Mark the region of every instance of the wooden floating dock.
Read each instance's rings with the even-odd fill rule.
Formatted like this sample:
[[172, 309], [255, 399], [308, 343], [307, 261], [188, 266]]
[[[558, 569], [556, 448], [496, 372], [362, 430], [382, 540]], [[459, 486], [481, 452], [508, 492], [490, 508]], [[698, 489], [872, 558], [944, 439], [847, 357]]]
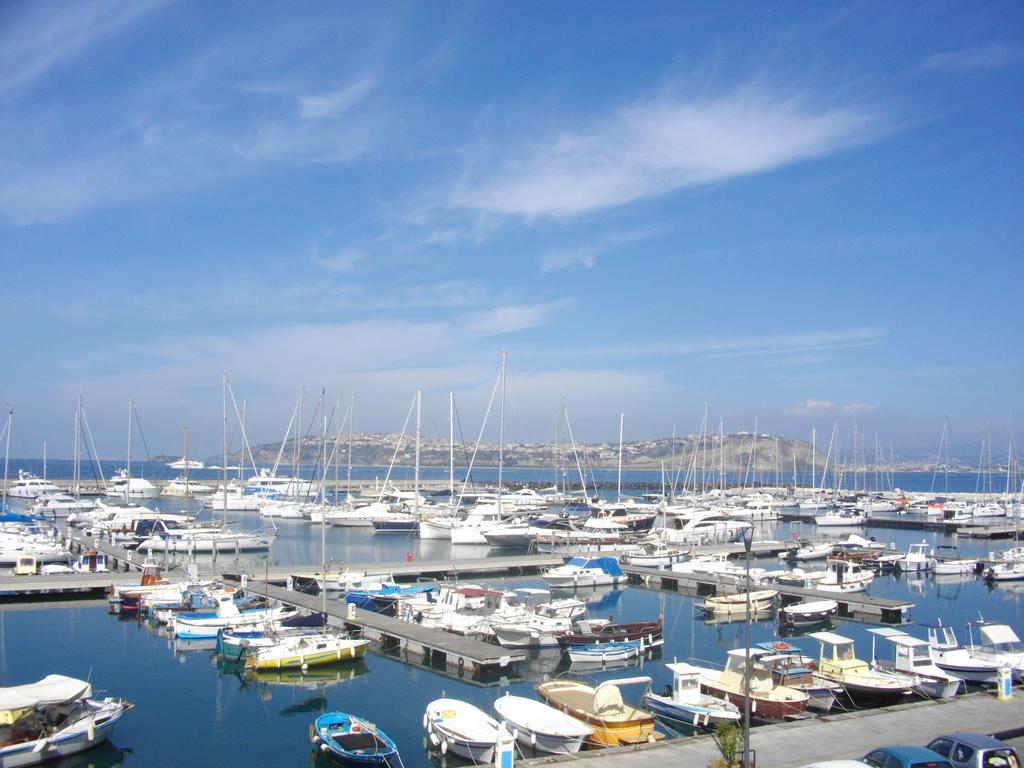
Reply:
[[[567, 558], [559, 554], [543, 554], [539, 555], [519, 554], [484, 558], [433, 560], [410, 560], [391, 562], [329, 564], [326, 570], [328, 579], [347, 573], [365, 573], [369, 575], [393, 575], [396, 579], [418, 577], [452, 579], [470, 575], [523, 575], [536, 573], [543, 569], [562, 565]], [[286, 582], [288, 578], [303, 578], [311, 580], [322, 575], [319, 567], [311, 565], [272, 566], [245, 574], [250, 578], [257, 578], [280, 584]], [[223, 577], [240, 581], [241, 573], [224, 572]]]
[[[909, 620], [910, 612], [914, 605], [913, 601], [897, 600], [889, 598], [873, 597], [862, 592], [854, 593], [839, 593], [775, 584], [757, 584], [755, 588], [775, 590], [782, 595], [803, 600], [835, 600], [839, 605], [839, 616], [843, 618], [856, 618], [857, 614], [875, 617], [882, 623], [904, 624]], [[742, 583], [731, 580], [725, 581], [710, 575], [698, 575], [674, 572], [670, 570], [645, 568], [623, 565], [621, 570], [628, 576], [630, 584], [650, 588], [653, 582], [657, 582], [657, 588], [669, 591], [679, 591], [679, 585], [686, 585], [700, 594], [734, 593], [741, 591]]]
[[0, 578], [0, 598], [22, 597], [31, 598], [53, 595], [101, 593], [110, 585], [122, 586], [139, 584], [138, 573], [112, 572], [95, 573], [13, 576]]
[[[828, 759], [858, 759], [876, 747], [897, 744], [924, 744], [934, 737], [953, 732], [978, 732], [1006, 739], [1018, 738], [1024, 725], [1024, 691], [1018, 688], [1013, 699], [1004, 702], [987, 693], [962, 695], [946, 701], [933, 700], [751, 728], [750, 743], [753, 754], [751, 762], [759, 768], [793, 768]], [[613, 748], [581, 752], [577, 755], [549, 757], [518, 761], [518, 765], [542, 765], [570, 760], [622, 768], [660, 768], [667, 765], [708, 766], [720, 759], [721, 755], [711, 735], [692, 738], [666, 740], [635, 748]]]
[[[350, 605], [336, 600], [329, 600], [326, 607], [328, 617], [352, 630], [361, 630], [364, 637], [378, 643], [382, 652], [416, 657], [432, 668], [453, 672], [468, 682], [485, 682], [491, 677], [496, 684], [500, 675], [510, 675], [518, 664], [527, 660], [526, 652], [507, 649], [471, 638], [402, 621], [396, 618], [361, 610], [350, 611]], [[273, 599], [313, 613], [320, 613], [324, 605], [321, 598], [259, 581], [248, 581], [246, 589], [253, 594], [264, 594]]]

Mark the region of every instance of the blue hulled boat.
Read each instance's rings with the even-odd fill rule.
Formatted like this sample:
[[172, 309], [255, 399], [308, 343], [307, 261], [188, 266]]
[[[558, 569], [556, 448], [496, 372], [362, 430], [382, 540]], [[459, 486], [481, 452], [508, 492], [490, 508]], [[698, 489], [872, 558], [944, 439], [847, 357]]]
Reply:
[[351, 766], [386, 766], [390, 768], [398, 768], [403, 765], [396, 746], [392, 739], [374, 724], [350, 714], [341, 712], [331, 712], [317, 718], [310, 730], [311, 741], [317, 748], [340, 765]]

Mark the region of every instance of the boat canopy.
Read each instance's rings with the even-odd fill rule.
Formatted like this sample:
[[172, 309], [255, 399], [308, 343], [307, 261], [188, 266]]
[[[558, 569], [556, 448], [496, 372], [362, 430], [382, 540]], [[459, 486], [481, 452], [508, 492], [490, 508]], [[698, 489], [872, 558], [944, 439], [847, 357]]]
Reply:
[[92, 695], [91, 683], [62, 675], [52, 674], [35, 683], [4, 688], [0, 688], [0, 724], [12, 724], [29, 711], [39, 706], [52, 705], [72, 701]]
[[990, 644], [1009, 643], [1020, 642], [1020, 638], [1016, 634], [1009, 626], [1000, 624], [979, 626], [980, 632], [985, 641]]
[[581, 568], [598, 568], [604, 572], [612, 576], [621, 576], [622, 572], [618, 562], [615, 558], [609, 557], [586, 558], [580, 557], [574, 557], [569, 561], [568, 565], [577, 566]]

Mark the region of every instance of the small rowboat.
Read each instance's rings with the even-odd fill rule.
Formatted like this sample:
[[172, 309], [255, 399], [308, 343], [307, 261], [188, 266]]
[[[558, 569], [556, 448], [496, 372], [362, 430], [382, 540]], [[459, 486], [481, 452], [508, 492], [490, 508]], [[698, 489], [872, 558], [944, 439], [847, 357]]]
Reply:
[[597, 664], [604, 664], [632, 659], [640, 655], [641, 651], [641, 640], [603, 643], [574, 646], [568, 647], [568, 654], [572, 663]]
[[507, 694], [494, 702], [494, 708], [505, 723], [506, 727], [524, 748], [531, 748], [537, 751], [556, 754], [574, 754], [579, 752], [583, 741], [593, 735], [593, 729], [576, 719], [556, 709], [536, 700]]
[[384, 766], [388, 768], [399, 768], [403, 765], [394, 741], [375, 725], [356, 716], [341, 712], [332, 712], [318, 717], [310, 729], [310, 739], [317, 748], [342, 766]]
[[499, 735], [500, 724], [475, 706], [460, 700], [444, 698], [428, 703], [423, 722], [429, 742], [444, 754], [449, 751], [476, 764], [488, 764], [492, 762]]

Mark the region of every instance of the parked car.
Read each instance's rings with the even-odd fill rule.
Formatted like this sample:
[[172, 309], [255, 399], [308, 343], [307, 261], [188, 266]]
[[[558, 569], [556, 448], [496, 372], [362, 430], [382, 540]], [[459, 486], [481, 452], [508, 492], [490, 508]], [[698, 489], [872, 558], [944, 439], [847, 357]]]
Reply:
[[953, 768], [952, 764], [940, 754], [925, 747], [898, 745], [875, 749], [865, 755], [862, 761], [873, 768]]
[[972, 733], [954, 733], [937, 737], [928, 744], [928, 748], [948, 759], [957, 768], [1020, 768], [1020, 757], [1012, 746], [1004, 742], [985, 735]]
[[814, 762], [801, 767], [802, 768], [865, 768], [865, 763], [856, 760], [846, 759], [837, 759], [835, 760], [826, 760]]

